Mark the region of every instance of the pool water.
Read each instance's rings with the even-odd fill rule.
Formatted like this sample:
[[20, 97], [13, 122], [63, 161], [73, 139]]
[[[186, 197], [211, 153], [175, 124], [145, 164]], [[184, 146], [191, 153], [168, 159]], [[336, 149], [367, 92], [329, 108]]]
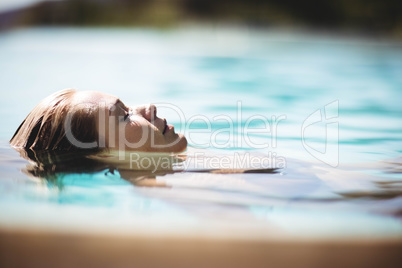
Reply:
[[[189, 26], [170, 30], [97, 28], [29, 28], [0, 33], [0, 79], [2, 86], [0, 104], [0, 158], [0, 226], [12, 226], [81, 231], [124, 232], [219, 235], [255, 237], [402, 237], [402, 43], [357, 37], [343, 37], [312, 33], [260, 30], [238, 27]], [[40, 100], [57, 90], [70, 87], [86, 90], [97, 90], [118, 96], [128, 105], [156, 103], [159, 116], [165, 117], [178, 131], [186, 134], [189, 142], [187, 158], [180, 168], [187, 170], [214, 168], [278, 168], [276, 173], [215, 174], [211, 173], [185, 172], [160, 174], [154, 179], [167, 187], [140, 187], [120, 172], [61, 173], [51, 180], [34, 178], [25, 173], [27, 162], [8, 146], [8, 141], [27, 114]]]

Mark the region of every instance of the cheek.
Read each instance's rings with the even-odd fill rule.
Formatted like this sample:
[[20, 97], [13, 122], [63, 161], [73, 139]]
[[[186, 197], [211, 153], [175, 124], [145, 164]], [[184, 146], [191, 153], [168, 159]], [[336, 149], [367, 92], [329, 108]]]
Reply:
[[151, 139], [150, 144], [151, 142], [151, 146], [154, 145], [159, 146], [166, 145], [167, 142], [164, 135], [158, 130], [152, 127], [150, 130], [150, 135]]
[[148, 133], [149, 132], [148, 128], [139, 124], [134, 123], [130, 123], [125, 125], [120, 128], [120, 133], [125, 137], [120, 137], [120, 139], [123, 139], [130, 143], [139, 143], [143, 141], [143, 140], [147, 140], [149, 136]]
[[165, 145], [166, 143], [164, 136], [156, 129], [152, 125], [145, 123], [141, 124], [141, 123], [134, 122], [123, 127], [124, 130], [121, 131], [121, 133], [124, 133], [124, 137], [119, 137], [119, 142], [121, 143], [123, 139], [126, 146], [132, 149], [144, 150], [149, 151], [154, 151], [152, 150], [158, 151], [158, 146]]

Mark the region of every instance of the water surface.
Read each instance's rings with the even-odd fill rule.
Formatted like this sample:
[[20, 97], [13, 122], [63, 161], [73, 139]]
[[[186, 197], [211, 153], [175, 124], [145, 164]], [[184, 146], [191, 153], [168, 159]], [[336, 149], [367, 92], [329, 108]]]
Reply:
[[[240, 233], [252, 236], [252, 229], [260, 236], [285, 235], [311, 237], [400, 237], [402, 233], [401, 213], [402, 209], [401, 167], [402, 139], [402, 47], [400, 43], [357, 38], [256, 30], [245, 28], [189, 27], [172, 30], [138, 29], [48, 28], [23, 29], [0, 33], [0, 79], [2, 83], [0, 112], [1, 130], [0, 224], [4, 226], [34, 226], [57, 229], [145, 231], [150, 232], [219, 234], [223, 230], [234, 236]], [[170, 187], [151, 188], [135, 186], [118, 172], [112, 173], [104, 171], [80, 174], [59, 174], [51, 180], [32, 178], [22, 171], [28, 163], [8, 146], [8, 140], [31, 109], [43, 98], [57, 90], [70, 87], [86, 90], [97, 90], [119, 96], [126, 104], [157, 103], [159, 115], [164, 116], [189, 138], [187, 167], [209, 168], [213, 163], [196, 159], [228, 158], [229, 165], [239, 168], [251, 166], [250, 159], [267, 159], [263, 164], [282, 168], [275, 174], [222, 174], [184, 173], [166, 174], [155, 179]], [[245, 127], [251, 129], [246, 138]]]

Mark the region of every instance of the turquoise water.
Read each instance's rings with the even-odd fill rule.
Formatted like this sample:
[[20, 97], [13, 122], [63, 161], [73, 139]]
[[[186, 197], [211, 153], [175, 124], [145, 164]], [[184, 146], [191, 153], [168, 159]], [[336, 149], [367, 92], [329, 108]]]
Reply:
[[[0, 225], [89, 231], [93, 230], [135, 232], [220, 234], [223, 230], [230, 235], [261, 236], [282, 235], [328, 237], [401, 237], [402, 185], [401, 175], [402, 153], [402, 44], [397, 42], [304, 33], [266, 31], [232, 27], [186, 27], [173, 30], [138, 29], [46, 28], [23, 29], [0, 33], [0, 79], [2, 83], [0, 113], [1, 168], [0, 195]], [[183, 168], [214, 168], [210, 159], [229, 159], [227, 163], [217, 160], [218, 167], [254, 168], [251, 158], [258, 166], [281, 168], [274, 174], [224, 174], [178, 173], [155, 177], [157, 181], [169, 187], [160, 188], [138, 187], [118, 172], [113, 174], [105, 171], [85, 174], [59, 174], [53, 181], [28, 177], [23, 171], [28, 163], [6, 144], [18, 126], [33, 107], [43, 98], [57, 90], [71, 87], [86, 90], [97, 90], [118, 96], [128, 105], [155, 103], [160, 114], [189, 138], [188, 158]]]

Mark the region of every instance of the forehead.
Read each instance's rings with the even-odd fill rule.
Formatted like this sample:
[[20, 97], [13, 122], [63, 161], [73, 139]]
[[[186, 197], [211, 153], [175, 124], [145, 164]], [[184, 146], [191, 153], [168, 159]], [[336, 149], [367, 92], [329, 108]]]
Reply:
[[126, 107], [122, 101], [118, 98], [112, 95], [107, 94], [95, 91], [83, 91], [81, 92], [76, 92], [75, 96], [74, 97], [74, 102], [77, 103], [82, 104], [87, 103], [92, 105], [96, 105], [103, 108], [109, 109], [113, 109], [117, 107], [121, 107], [126, 110]]

